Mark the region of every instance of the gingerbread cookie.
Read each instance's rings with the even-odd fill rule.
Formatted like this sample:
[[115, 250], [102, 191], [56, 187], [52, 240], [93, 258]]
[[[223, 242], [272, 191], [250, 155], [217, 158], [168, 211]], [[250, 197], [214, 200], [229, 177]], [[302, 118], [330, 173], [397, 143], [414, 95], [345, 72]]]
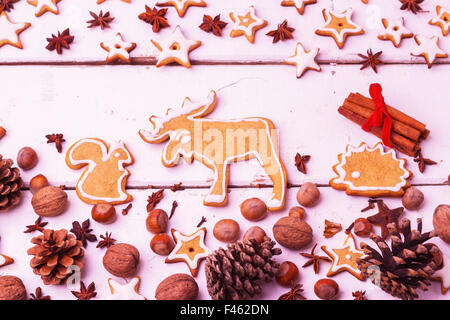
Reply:
[[35, 6], [36, 8], [35, 17], [39, 17], [45, 13], [47, 12], [51, 12], [55, 14], [59, 14], [59, 10], [56, 4], [62, 0], [27, 0], [27, 2], [31, 5]]
[[317, 3], [317, 0], [282, 0], [281, 3], [282, 6], [294, 6], [297, 10], [297, 12], [301, 15], [303, 15], [305, 8], [306, 5], [308, 4], [312, 4]]
[[175, 247], [168, 256], [165, 261], [166, 263], [185, 262], [188, 266], [190, 270], [192, 275], [195, 277], [198, 271], [200, 261], [206, 258], [212, 251], [204, 245], [204, 240], [206, 233], [206, 228], [203, 227], [190, 235], [185, 235], [174, 229], [171, 230], [172, 235], [176, 244]]
[[431, 25], [439, 26], [441, 29], [443, 36], [447, 36], [450, 30], [450, 9], [446, 9], [439, 5], [437, 5], [436, 8], [436, 17], [433, 18], [427, 22]]
[[15, 260], [5, 255], [0, 253], [0, 267], [8, 265], [13, 263], [14, 261]]
[[86, 167], [76, 185], [76, 191], [81, 200], [90, 204], [104, 203], [119, 204], [128, 202], [132, 200], [132, 196], [126, 192], [125, 188], [127, 179], [130, 173], [124, 167], [132, 164], [134, 160], [131, 154], [123, 142], [119, 141], [108, 147], [104, 141], [96, 138], [87, 138], [78, 141], [71, 146], [66, 154], [66, 162], [69, 167], [76, 170], [81, 168]]
[[351, 19], [352, 13], [353, 13], [352, 9], [348, 9], [342, 13], [338, 13], [327, 9], [323, 9], [322, 11], [325, 22], [325, 25], [315, 31], [316, 34], [324, 36], [332, 36], [339, 48], [342, 49], [344, 45], [346, 38], [351, 35], [361, 35], [366, 32], [359, 26], [354, 23]]
[[254, 43], [254, 39], [256, 31], [266, 26], [268, 22], [256, 16], [254, 6], [250, 6], [246, 12], [242, 14], [238, 14], [233, 12], [229, 13], [230, 17], [234, 23], [234, 25], [230, 33], [230, 37], [238, 37], [244, 35], [250, 43]]
[[287, 64], [294, 65], [297, 67], [296, 77], [299, 78], [308, 70], [322, 71], [320, 67], [316, 62], [315, 58], [319, 52], [320, 48], [315, 48], [309, 51], [306, 51], [300, 42], [297, 42], [296, 49], [294, 55], [282, 61]]
[[0, 13], [0, 47], [6, 45], [10, 45], [22, 50], [23, 46], [19, 37], [20, 33], [22, 32], [32, 25], [29, 23], [15, 23], [10, 20], [5, 11]]
[[434, 36], [430, 38], [426, 37], [422, 35], [415, 35], [414, 38], [419, 47], [414, 49], [411, 53], [411, 55], [416, 56], [423, 56], [426, 61], [429, 69], [431, 68], [436, 58], [447, 58], [448, 54], [442, 50], [439, 46], [439, 36]]
[[[100, 4], [106, 1], [107, 0], [97, 0], [97, 4]], [[132, 1], [130, 0], [121, 0], [128, 3], [129, 3]]]
[[327, 274], [328, 278], [346, 270], [347, 271], [358, 279], [362, 281], [365, 278], [358, 268], [357, 260], [366, 258], [367, 256], [362, 249], [358, 249], [356, 246], [355, 240], [352, 233], [349, 233], [342, 247], [336, 248], [331, 248], [328, 246], [321, 246], [322, 250], [332, 259], [332, 264]]
[[394, 45], [397, 49], [399, 47], [402, 39], [405, 38], [410, 38], [415, 35], [407, 29], [404, 25], [404, 19], [400, 18], [395, 20], [390, 20], [383, 18], [381, 21], [385, 29], [378, 34], [378, 39], [383, 40], [390, 40]]
[[338, 155], [339, 163], [333, 166], [333, 170], [338, 176], [330, 180], [330, 186], [338, 190], [345, 190], [348, 195], [358, 195], [370, 197], [395, 196], [402, 196], [404, 192], [410, 185], [409, 180], [413, 174], [405, 168], [406, 160], [397, 158], [394, 149], [390, 149], [385, 152], [383, 144], [379, 142], [372, 148], [365, 143], [361, 143], [358, 148], [348, 145], [345, 153]]
[[110, 278], [108, 279], [108, 283], [111, 293], [110, 300], [148, 300], [138, 292], [140, 281], [140, 277], [136, 276], [129, 282], [125, 284], [121, 284], [114, 280]]
[[106, 59], [106, 63], [111, 63], [119, 60], [130, 64], [130, 58], [129, 53], [136, 48], [136, 43], [132, 42], [130, 43], [124, 42], [120, 33], [117, 33], [113, 41], [99, 43], [101, 47], [108, 52]]
[[256, 158], [274, 184], [271, 197], [267, 203], [268, 209], [272, 211], [279, 210], [284, 207], [287, 181], [285, 168], [279, 156], [277, 132], [275, 126], [269, 119], [256, 117], [252, 118], [228, 120], [222, 121], [203, 118], [214, 110], [216, 103], [216, 91], [211, 91], [205, 102], [192, 102], [188, 97], [184, 101], [181, 108], [175, 109], [168, 109], [166, 114], [161, 117], [151, 116], [150, 121], [154, 127], [152, 131], [140, 130], [139, 134], [144, 141], [154, 144], [168, 140], [162, 155], [162, 162], [165, 167], [174, 167], [182, 156], [189, 164], [195, 159], [201, 162], [214, 172], [214, 178], [213, 185], [204, 199], [204, 204], [211, 206], [224, 206], [227, 201], [227, 189], [229, 177], [229, 166], [232, 162], [243, 161]]
[[432, 276], [432, 280], [439, 281], [441, 285], [441, 293], [445, 295], [450, 288], [450, 258], [448, 257], [444, 254], [442, 254], [442, 260], [443, 258], [442, 267], [434, 272]]
[[205, 7], [207, 6], [206, 2], [202, 0], [167, 0], [169, 1], [158, 2], [157, 1], [156, 6], [165, 7], [169, 6], [173, 6], [176, 10], [179, 16], [179, 17], [183, 17], [190, 6]]
[[156, 67], [160, 67], [166, 65], [170, 63], [177, 63], [185, 67], [190, 68], [191, 64], [189, 58], [189, 53], [200, 46], [202, 42], [190, 40], [185, 38], [182, 32], [180, 26], [176, 26], [176, 27], [171, 36], [167, 39], [161, 44], [157, 41], [151, 40], [152, 44], [160, 51], [156, 65]]

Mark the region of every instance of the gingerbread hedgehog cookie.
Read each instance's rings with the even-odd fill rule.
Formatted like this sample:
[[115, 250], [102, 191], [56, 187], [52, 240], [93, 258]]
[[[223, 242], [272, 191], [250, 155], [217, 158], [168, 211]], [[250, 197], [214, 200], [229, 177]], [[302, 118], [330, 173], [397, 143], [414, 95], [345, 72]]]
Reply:
[[371, 197], [394, 196], [400, 197], [410, 185], [409, 180], [413, 174], [405, 168], [406, 160], [397, 158], [394, 149], [385, 150], [383, 145], [380, 141], [372, 148], [365, 143], [361, 143], [359, 147], [347, 146], [346, 152], [338, 155], [339, 163], [333, 166], [333, 170], [338, 176], [330, 180], [330, 185], [334, 188], [340, 190], [345, 190], [347, 194]]

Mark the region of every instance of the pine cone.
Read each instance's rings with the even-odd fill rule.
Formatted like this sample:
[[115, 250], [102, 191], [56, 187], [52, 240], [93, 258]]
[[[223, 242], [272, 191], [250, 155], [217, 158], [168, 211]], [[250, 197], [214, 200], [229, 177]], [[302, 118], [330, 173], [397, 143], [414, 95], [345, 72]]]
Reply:
[[69, 276], [77, 270], [73, 267], [77, 267], [81, 271], [84, 266], [84, 251], [81, 241], [77, 240], [73, 234], [69, 234], [66, 229], [56, 230], [44, 229], [43, 234], [39, 236], [32, 238], [31, 242], [36, 245], [28, 250], [27, 253], [34, 256], [29, 264], [33, 269], [34, 273], [40, 275], [45, 285], [52, 284], [64, 284]]
[[422, 233], [422, 222], [420, 218], [417, 221], [417, 230], [411, 230], [410, 222], [407, 218], [401, 221], [398, 228], [394, 223], [388, 225], [389, 232], [391, 236], [391, 249], [381, 237], [372, 233], [370, 237], [377, 245], [381, 253], [364, 243], [360, 244], [368, 256], [358, 262], [358, 267], [366, 278], [370, 278], [373, 283], [381, 287], [381, 289], [395, 297], [398, 297], [405, 300], [411, 300], [419, 297], [415, 289], [420, 288], [425, 291], [430, 284], [429, 278], [439, 266], [442, 258], [442, 254], [437, 246], [431, 243], [423, 243], [435, 236], [434, 231]]
[[268, 282], [272, 280], [279, 265], [276, 261], [272, 260], [272, 256], [281, 254], [281, 249], [277, 248], [273, 248], [275, 244], [269, 237], [265, 237], [262, 243], [258, 243], [255, 239], [247, 240], [244, 245], [240, 240], [227, 245], [227, 249], [220, 248], [209, 255], [206, 259], [205, 271], [206, 275], [208, 292], [213, 300], [242, 300], [260, 294], [261, 288], [257, 282], [263, 281]]
[[20, 176], [20, 170], [16, 167], [12, 167], [14, 161], [10, 159], [3, 159], [2, 155], [0, 155], [0, 211], [6, 211], [10, 208], [14, 207], [20, 202], [21, 196], [21, 189], [23, 186], [23, 181]]

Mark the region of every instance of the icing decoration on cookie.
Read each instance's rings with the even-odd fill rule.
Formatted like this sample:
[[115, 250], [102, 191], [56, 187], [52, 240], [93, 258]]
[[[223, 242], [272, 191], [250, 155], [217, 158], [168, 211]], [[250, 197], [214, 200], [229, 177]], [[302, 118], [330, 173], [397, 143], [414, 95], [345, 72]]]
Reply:
[[170, 1], [157, 2], [156, 5], [162, 7], [173, 6], [176, 10], [179, 16], [179, 17], [183, 17], [190, 6], [205, 7], [207, 6], [206, 2], [202, 0], [198, 1], [194, 0], [168, 0]]
[[411, 55], [416, 56], [423, 56], [427, 62], [428, 68], [431, 68], [436, 58], [447, 58], [448, 54], [442, 50], [439, 46], [439, 36], [433, 36], [429, 38], [422, 35], [415, 35], [414, 38], [419, 47], [414, 49], [411, 53]]
[[254, 43], [254, 39], [256, 31], [266, 26], [268, 22], [256, 16], [254, 6], [250, 6], [246, 12], [242, 14], [239, 14], [232, 12], [229, 15], [234, 23], [233, 27], [230, 34], [230, 37], [236, 37], [244, 35], [250, 43]]
[[432, 276], [432, 279], [440, 282], [441, 284], [441, 293], [444, 294], [450, 289], [450, 258], [448, 257], [444, 254], [442, 254], [443, 261], [442, 266], [440, 269], [435, 271]]
[[136, 43], [132, 42], [124, 42], [120, 33], [117, 33], [113, 41], [99, 43], [101, 47], [108, 52], [106, 59], [106, 63], [110, 63], [119, 60], [130, 63], [130, 58], [129, 53], [136, 48]]
[[[107, 0], [97, 0], [97, 4], [100, 4], [106, 1]], [[128, 3], [129, 3], [132, 1], [130, 0], [121, 0]]]
[[354, 237], [351, 232], [346, 239], [342, 247], [335, 248], [331, 248], [328, 246], [321, 246], [322, 250], [332, 259], [332, 264], [327, 274], [327, 278], [333, 276], [341, 272], [346, 271], [353, 275], [358, 279], [362, 281], [365, 278], [359, 269], [357, 263], [358, 259], [363, 259], [367, 257], [363, 250], [357, 248]]
[[119, 141], [108, 147], [104, 141], [96, 138], [85, 138], [73, 144], [66, 153], [66, 162], [69, 167], [76, 170], [81, 168], [86, 167], [78, 181], [76, 187], [76, 191], [81, 200], [90, 204], [104, 203], [117, 204], [125, 203], [132, 200], [132, 196], [126, 192], [125, 188], [127, 179], [130, 173], [124, 166], [131, 165], [134, 161], [133, 157], [123, 142]]
[[20, 33], [32, 25], [29, 23], [15, 23], [10, 20], [5, 11], [0, 13], [0, 47], [6, 45], [10, 45], [22, 49], [23, 47], [19, 37]]
[[436, 17], [432, 18], [428, 23], [431, 25], [439, 26], [441, 29], [443, 36], [447, 36], [450, 30], [450, 9], [443, 8], [442, 6], [438, 5], [436, 7]]
[[294, 6], [297, 10], [300, 15], [303, 15], [305, 8], [306, 5], [308, 4], [312, 4], [317, 3], [317, 0], [282, 0], [281, 3], [282, 6]]
[[320, 48], [315, 48], [309, 51], [306, 51], [300, 42], [297, 42], [296, 49], [294, 55], [284, 60], [284, 63], [297, 66], [297, 70], [296, 77], [299, 78], [308, 70], [322, 71], [320, 67], [316, 62], [315, 58], [319, 52]]
[[200, 261], [206, 258], [212, 251], [204, 245], [204, 240], [206, 233], [206, 228], [203, 227], [190, 235], [185, 235], [174, 229], [171, 230], [171, 232], [176, 244], [175, 247], [165, 260], [166, 263], [185, 262], [188, 266], [190, 270], [192, 275], [195, 277], [198, 271]]
[[5, 255], [0, 253], [0, 267], [8, 265], [13, 263], [14, 261], [15, 260]]
[[407, 29], [404, 25], [404, 20], [401, 16], [401, 18], [395, 20], [391, 20], [383, 18], [381, 21], [385, 29], [378, 34], [378, 39], [383, 40], [390, 40], [394, 45], [397, 49], [399, 47], [402, 39], [405, 38], [410, 38], [415, 35]]
[[330, 180], [330, 185], [334, 188], [340, 190], [345, 190], [348, 195], [358, 195], [371, 197], [392, 196], [402, 196], [404, 192], [410, 185], [408, 180], [413, 174], [405, 168], [406, 160], [397, 158], [394, 149], [390, 149], [385, 152], [383, 145], [380, 141], [372, 148], [365, 143], [361, 143], [359, 147], [355, 147], [348, 145], [345, 153], [338, 155], [339, 163], [333, 166], [333, 170], [338, 176]]
[[180, 26], [176, 26], [176, 27], [172, 34], [169, 38], [164, 40], [161, 44], [159, 42], [152, 40], [151, 41], [156, 48], [160, 51], [156, 65], [156, 67], [160, 67], [166, 65], [170, 63], [177, 63], [190, 69], [191, 64], [189, 58], [189, 52], [197, 48], [201, 45], [201, 41], [196, 41], [190, 40], [185, 38], [181, 30]]
[[110, 278], [108, 279], [108, 283], [111, 293], [110, 300], [148, 300], [138, 292], [140, 281], [140, 277], [136, 275], [132, 280], [125, 284], [121, 284], [114, 280]]
[[51, 12], [55, 14], [59, 14], [59, 10], [56, 4], [62, 0], [27, 0], [27, 2], [31, 5], [35, 6], [36, 8], [35, 17], [39, 17], [45, 13], [47, 12]]
[[338, 13], [327, 9], [323, 9], [322, 11], [325, 22], [325, 25], [315, 31], [316, 34], [324, 36], [329, 36], [333, 37], [336, 43], [340, 49], [342, 49], [346, 40], [347, 36], [354, 35], [361, 35], [366, 32], [359, 26], [354, 23], [351, 18], [353, 11], [352, 9], [348, 9], [342, 13]]
[[152, 131], [140, 130], [139, 134], [144, 141], [155, 144], [168, 140], [162, 155], [162, 162], [164, 166], [169, 167], [175, 166], [181, 157], [190, 164], [195, 158], [213, 171], [214, 181], [204, 200], [204, 205], [215, 206], [224, 206], [227, 201], [227, 189], [229, 177], [229, 165], [234, 162], [256, 158], [266, 173], [271, 179], [274, 185], [271, 197], [267, 204], [269, 210], [273, 211], [283, 209], [285, 200], [287, 180], [285, 168], [279, 156], [277, 131], [274, 125], [269, 119], [256, 117], [221, 121], [203, 118], [214, 110], [216, 103], [216, 91], [211, 91], [205, 102], [192, 102], [189, 98], [185, 99], [181, 107], [177, 109], [168, 109], [166, 115], [160, 118], [153, 115], [150, 120], [153, 126]]

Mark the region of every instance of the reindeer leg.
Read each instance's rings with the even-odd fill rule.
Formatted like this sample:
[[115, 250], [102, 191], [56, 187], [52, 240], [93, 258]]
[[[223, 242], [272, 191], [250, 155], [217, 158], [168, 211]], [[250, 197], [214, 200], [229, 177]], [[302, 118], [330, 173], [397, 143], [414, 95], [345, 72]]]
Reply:
[[226, 204], [227, 200], [227, 188], [229, 176], [229, 164], [221, 164], [217, 165], [213, 168], [214, 174], [214, 180], [209, 192], [204, 199], [204, 205], [211, 206], [222, 206]]
[[273, 191], [270, 200], [267, 201], [267, 206], [269, 211], [274, 211], [281, 210], [284, 206], [286, 192], [287, 182], [287, 175], [284, 166], [280, 160], [276, 157], [270, 156], [267, 160], [262, 166], [266, 173], [271, 179], [273, 183]]

